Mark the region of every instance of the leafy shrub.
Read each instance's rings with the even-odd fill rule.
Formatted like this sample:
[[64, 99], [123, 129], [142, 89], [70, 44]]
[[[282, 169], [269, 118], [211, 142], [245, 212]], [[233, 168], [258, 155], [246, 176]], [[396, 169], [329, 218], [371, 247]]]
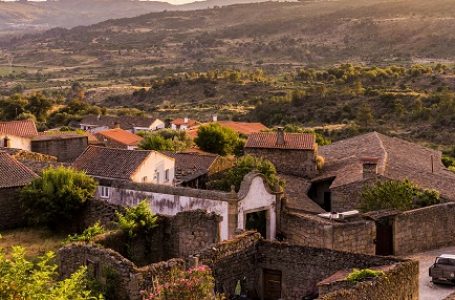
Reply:
[[21, 198], [28, 219], [31, 223], [52, 226], [64, 223], [72, 219], [88, 200], [92, 199], [95, 193], [97, 185], [95, 180], [83, 172], [71, 168], [61, 167], [56, 168], [49, 168], [43, 171], [42, 176], [34, 180], [22, 189], [21, 194]]
[[225, 298], [220, 295], [216, 295], [214, 291], [214, 279], [209, 268], [206, 266], [201, 266], [185, 271], [174, 268], [168, 277], [155, 282], [153, 291], [146, 291], [143, 300], [166, 300], [170, 299], [193, 300], [221, 300]]
[[385, 273], [382, 271], [378, 271], [370, 269], [354, 269], [346, 278], [347, 281], [355, 283], [358, 282], [364, 281], [364, 280], [378, 277], [385, 276]]
[[74, 300], [88, 300], [103, 299], [102, 296], [94, 296], [92, 292], [86, 288], [88, 283], [86, 268], [82, 267], [67, 279], [58, 282], [57, 266], [51, 262], [55, 259], [55, 255], [51, 252], [46, 253], [35, 262], [27, 260], [24, 248], [16, 246], [12, 249], [11, 259], [7, 258], [3, 252], [0, 252], [0, 299], [20, 299], [24, 300], [45, 299]]
[[101, 222], [96, 222], [95, 224], [87, 228], [80, 234], [69, 235], [67, 239], [65, 241], [66, 243], [71, 242], [89, 242], [93, 240], [93, 238], [101, 234], [105, 233], [105, 228], [99, 223]]
[[394, 181], [390, 180], [390, 181], [379, 182], [371, 186], [367, 186], [362, 190], [361, 209], [363, 211], [372, 211], [384, 209], [395, 209], [404, 211], [419, 207], [423, 207], [436, 204], [440, 202], [440, 195], [438, 191], [426, 189], [423, 190], [409, 180], [399, 181]]
[[211, 188], [226, 191], [231, 191], [231, 187], [234, 186], [236, 191], [238, 191], [240, 187], [242, 181], [247, 174], [253, 171], [257, 171], [265, 177], [268, 184], [273, 190], [277, 184], [284, 188], [284, 183], [277, 175], [276, 169], [274, 165], [268, 160], [262, 158], [256, 157], [250, 155], [246, 155], [241, 157], [237, 160], [236, 165], [232, 168], [226, 171], [221, 178], [212, 180], [207, 183], [208, 187]]
[[191, 147], [193, 143], [191, 139], [185, 131], [177, 131], [169, 129], [164, 129], [157, 132], [141, 132], [138, 134], [144, 137], [139, 146], [142, 149], [146, 150], [167, 151], [182, 151], [187, 149]]
[[135, 237], [138, 234], [145, 234], [149, 233], [152, 229], [158, 226], [157, 224], [158, 218], [157, 216], [153, 214], [146, 200], [142, 200], [138, 205], [134, 207], [130, 207], [126, 209], [125, 213], [115, 212], [118, 219], [118, 224], [119, 228], [131, 238]]
[[200, 126], [198, 130], [198, 135], [195, 140], [195, 142], [199, 148], [205, 151], [218, 154], [223, 155], [233, 154], [238, 147], [238, 145], [241, 141], [239, 136], [236, 132], [229, 128], [224, 127], [217, 123], [211, 123], [209, 124]]

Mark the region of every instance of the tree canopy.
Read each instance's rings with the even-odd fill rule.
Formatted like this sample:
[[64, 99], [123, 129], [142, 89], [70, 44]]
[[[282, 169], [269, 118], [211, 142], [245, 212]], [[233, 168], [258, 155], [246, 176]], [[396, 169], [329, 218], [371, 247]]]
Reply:
[[211, 188], [226, 191], [231, 191], [232, 185], [237, 192], [240, 187], [242, 181], [247, 174], [253, 171], [257, 171], [263, 175], [266, 179], [268, 185], [273, 189], [274, 189], [277, 184], [283, 187], [285, 183], [277, 176], [277, 172], [275, 166], [269, 161], [265, 159], [248, 155], [246, 155], [241, 157], [237, 160], [236, 165], [232, 168], [226, 171], [220, 178], [214, 179], [208, 182], [208, 187]]
[[58, 279], [57, 265], [51, 263], [55, 258], [54, 253], [49, 252], [35, 260], [29, 261], [26, 257], [25, 249], [16, 245], [12, 250], [12, 252], [9, 259], [4, 252], [0, 251], [0, 299], [9, 300], [24, 300], [47, 299], [70, 300], [90, 300], [103, 299], [103, 296], [96, 296], [87, 288], [88, 282], [86, 268], [82, 267], [68, 278], [60, 281]]
[[420, 187], [408, 180], [400, 181], [390, 181], [378, 182], [373, 185], [367, 186], [363, 189], [361, 196], [361, 204], [360, 206], [362, 211], [372, 211], [386, 209], [393, 209], [405, 211], [415, 208], [429, 206], [440, 202], [440, 196], [439, 191], [427, 189], [421, 189]]
[[94, 196], [97, 185], [96, 181], [91, 177], [82, 172], [71, 168], [61, 167], [49, 168], [43, 171], [42, 175], [23, 188], [21, 192], [21, 198], [28, 220], [34, 224], [48, 225], [52, 227], [65, 222], [71, 220], [78, 211], [89, 200]]
[[198, 130], [198, 135], [195, 140], [195, 142], [199, 148], [205, 151], [221, 155], [225, 155], [232, 154], [236, 153], [239, 148], [243, 146], [243, 143], [238, 134], [233, 130], [229, 128], [224, 127], [217, 123], [212, 123], [200, 126]]
[[144, 138], [141, 142], [139, 146], [142, 149], [146, 150], [167, 151], [182, 151], [187, 149], [192, 146], [192, 141], [190, 137], [183, 131], [177, 131], [169, 129], [164, 129], [156, 132], [144, 132], [138, 133]]

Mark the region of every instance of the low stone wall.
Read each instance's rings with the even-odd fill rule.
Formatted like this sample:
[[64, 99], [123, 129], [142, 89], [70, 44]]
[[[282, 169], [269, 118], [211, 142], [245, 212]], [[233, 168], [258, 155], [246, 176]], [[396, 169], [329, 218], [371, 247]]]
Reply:
[[13, 229], [25, 225], [25, 220], [23, 212], [21, 205], [19, 193], [20, 193], [20, 188], [4, 188], [0, 190], [0, 230], [9, 229]]
[[82, 266], [87, 266], [89, 275], [97, 280], [106, 292], [109, 299], [124, 300], [142, 300], [141, 291], [150, 289], [153, 285], [153, 279], [157, 277], [166, 276], [172, 268], [184, 268], [185, 264], [184, 260], [178, 259], [174, 259], [154, 264], [139, 268], [133, 263], [125, 258], [114, 250], [104, 248], [95, 244], [82, 244], [78, 243], [68, 245], [60, 249], [58, 253], [59, 265], [59, 272], [62, 278], [66, 278], [76, 271]]
[[352, 300], [362, 300], [366, 299], [371, 300], [419, 300], [419, 284], [418, 280], [419, 272], [418, 262], [414, 261], [407, 261], [396, 265], [392, 269], [385, 272], [386, 276], [355, 284], [349, 283], [343, 289], [329, 290], [320, 289], [320, 294], [318, 299], [323, 300], [343, 300], [347, 299]]
[[314, 215], [288, 212], [282, 212], [282, 230], [286, 238], [286, 242], [293, 244], [318, 248], [325, 248], [335, 250], [358, 253], [369, 254], [375, 254], [375, 246], [374, 241], [376, 234], [376, 228], [373, 221], [361, 220], [346, 222], [341, 222], [326, 220], [320, 217]]
[[395, 216], [393, 229], [394, 243], [394, 255], [405, 255], [452, 245], [455, 245], [455, 203], [452, 202], [409, 211]]

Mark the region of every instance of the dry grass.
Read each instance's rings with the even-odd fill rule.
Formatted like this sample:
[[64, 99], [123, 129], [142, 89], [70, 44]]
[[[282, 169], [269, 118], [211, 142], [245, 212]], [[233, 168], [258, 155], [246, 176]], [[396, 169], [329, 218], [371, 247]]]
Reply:
[[2, 237], [0, 240], [0, 249], [4, 250], [7, 254], [10, 252], [13, 246], [19, 245], [25, 248], [28, 256], [35, 256], [44, 254], [45, 252], [52, 251], [56, 252], [62, 245], [62, 241], [67, 237], [63, 234], [57, 234], [46, 229], [28, 228], [22, 228], [20, 229], [1, 231], [0, 233]]

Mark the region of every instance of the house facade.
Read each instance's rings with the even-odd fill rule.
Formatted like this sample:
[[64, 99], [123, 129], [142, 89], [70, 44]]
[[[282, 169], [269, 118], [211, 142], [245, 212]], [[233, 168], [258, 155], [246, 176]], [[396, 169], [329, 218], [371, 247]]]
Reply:
[[185, 118], [178, 118], [171, 121], [170, 124], [171, 129], [176, 130], [188, 130], [196, 127], [199, 123], [195, 120], [190, 119], [187, 117], [183, 117]]
[[314, 134], [300, 133], [285, 133], [281, 127], [277, 132], [268, 132], [254, 133], [249, 136], [244, 149], [245, 153], [270, 160], [275, 166], [279, 173], [310, 178], [316, 176], [318, 172], [316, 160], [317, 156], [317, 146]]
[[124, 180], [137, 183], [148, 183], [164, 185], [174, 185], [175, 173], [175, 159], [155, 151], [137, 150], [131, 150], [93, 146], [89, 146], [76, 160], [73, 164], [76, 169], [84, 170], [87, 174], [99, 179], [115, 179]]
[[30, 120], [19, 120], [21, 121], [16, 121], [0, 122], [0, 146], [7, 148], [13, 148], [31, 151], [31, 139], [39, 134], [37, 130], [34, 122]]
[[147, 117], [133, 116], [114, 116], [92, 115], [88, 115], [81, 120], [79, 127], [80, 129], [93, 132], [94, 133], [100, 131], [109, 129], [120, 128], [131, 132], [136, 133], [140, 131], [151, 131], [161, 129], [165, 127], [164, 122], [158, 119], [151, 118]]

